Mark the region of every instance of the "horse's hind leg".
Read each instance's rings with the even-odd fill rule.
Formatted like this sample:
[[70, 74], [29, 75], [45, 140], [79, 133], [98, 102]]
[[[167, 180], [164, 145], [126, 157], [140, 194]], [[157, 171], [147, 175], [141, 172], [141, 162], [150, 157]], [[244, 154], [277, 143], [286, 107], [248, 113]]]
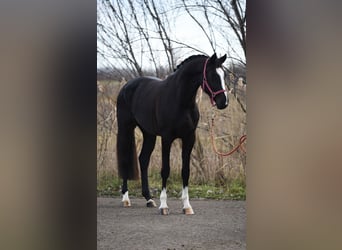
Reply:
[[128, 194], [127, 179], [123, 179], [122, 192], [122, 202], [124, 207], [131, 207], [131, 204]]
[[147, 204], [146, 202], [147, 207], [156, 207], [156, 205], [150, 194], [148, 180], [148, 167], [150, 159], [151, 154], [154, 148], [156, 140], [156, 136], [144, 132], [143, 135], [143, 144], [141, 152], [139, 156], [139, 160], [141, 173], [142, 191], [142, 195], [146, 198]]
[[182, 139], [182, 170], [183, 188], [182, 193], [183, 209], [183, 213], [188, 215], [189, 214], [194, 214], [193, 210], [189, 202], [188, 187], [188, 182], [190, 174], [190, 157], [191, 153], [195, 140], [195, 134], [192, 134], [187, 137]]

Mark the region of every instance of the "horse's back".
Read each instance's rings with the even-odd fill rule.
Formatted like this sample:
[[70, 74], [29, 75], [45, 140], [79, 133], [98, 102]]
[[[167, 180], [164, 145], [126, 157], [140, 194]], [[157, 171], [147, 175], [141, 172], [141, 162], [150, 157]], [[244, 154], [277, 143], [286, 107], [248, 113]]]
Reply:
[[124, 86], [119, 93], [117, 103], [119, 109], [125, 109], [125, 112], [129, 112], [140, 127], [152, 133], [157, 133], [156, 115], [156, 111], [158, 100], [160, 97], [161, 91], [163, 87], [163, 81], [158, 78], [152, 77], [138, 77], [127, 82]]
[[121, 89], [119, 92], [117, 99], [117, 103], [118, 105], [123, 104], [130, 106], [133, 102], [137, 92], [139, 96], [139, 92], [143, 93], [146, 92], [146, 88], [150, 88], [150, 82], [151, 82], [155, 83], [152, 85], [156, 85], [154, 84], [162, 81], [161, 80], [157, 78], [147, 77], [138, 77], [128, 81]]

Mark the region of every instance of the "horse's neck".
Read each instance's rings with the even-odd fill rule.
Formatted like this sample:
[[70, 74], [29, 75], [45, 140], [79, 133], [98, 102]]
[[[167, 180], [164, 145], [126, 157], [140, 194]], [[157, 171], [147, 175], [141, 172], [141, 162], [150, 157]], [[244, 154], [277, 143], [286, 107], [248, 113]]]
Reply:
[[191, 106], [195, 105], [195, 102], [197, 91], [203, 79], [201, 78], [203, 77], [200, 70], [198, 69], [193, 69], [193, 72], [185, 71], [181, 72], [179, 76], [178, 87], [179, 91], [178, 92], [178, 97], [182, 106]]

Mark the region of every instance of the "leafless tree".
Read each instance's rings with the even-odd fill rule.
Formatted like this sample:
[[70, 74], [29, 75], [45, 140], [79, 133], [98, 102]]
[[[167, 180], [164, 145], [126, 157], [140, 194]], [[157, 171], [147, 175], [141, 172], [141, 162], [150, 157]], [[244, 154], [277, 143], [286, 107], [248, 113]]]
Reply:
[[158, 61], [159, 48], [158, 43], [162, 45], [162, 52], [164, 52], [167, 58], [169, 71], [172, 71], [175, 66], [175, 59], [174, 50], [171, 37], [169, 35], [169, 31], [167, 13], [164, 9], [163, 5], [152, 0], [139, 0], [135, 1], [131, 0], [126, 1], [120, 0], [98, 0], [98, 53], [101, 57], [106, 59], [108, 64], [112, 64], [114, 60], [119, 63], [115, 67], [121, 66], [130, 70], [132, 76], [142, 76], [143, 72], [142, 65], [143, 61], [143, 57], [148, 57], [155, 70], [155, 74], [161, 77], [161, 73], [159, 69], [160, 65]]
[[174, 53], [171, 39], [169, 36], [169, 31], [167, 30], [168, 22], [168, 18], [163, 18], [163, 16], [165, 17], [166, 12], [164, 8], [163, 4], [159, 4], [158, 8], [154, 0], [144, 0], [145, 5], [148, 11], [148, 12], [151, 16], [157, 29], [157, 32], [163, 45], [166, 56], [168, 60], [168, 65], [171, 72], [175, 67]]
[[245, 58], [246, 58], [246, 1], [232, 0], [228, 3], [230, 4], [224, 4], [222, 0], [217, 0], [218, 3], [225, 18], [224, 20], [229, 23], [230, 27], [234, 32], [235, 36], [237, 37], [241, 47], [243, 50]]
[[[215, 0], [188, 0], [170, 1], [166, 0], [162, 2], [153, 0], [98, 0], [98, 55], [106, 60], [108, 65], [111, 65], [116, 68], [124, 68], [131, 73], [132, 76], [144, 75], [142, 67], [144, 57], [149, 58], [150, 63], [149, 67], [154, 67], [155, 75], [161, 77], [161, 74], [158, 69], [160, 66], [160, 58], [162, 54], [166, 56], [168, 71], [172, 71], [175, 67], [177, 54], [176, 52], [185, 49], [195, 52], [206, 53], [189, 41], [181, 41], [176, 39], [171, 31], [172, 25], [169, 21], [175, 18], [174, 13], [187, 13], [195, 23], [199, 26], [210, 45], [213, 51], [220, 50], [226, 51], [230, 55], [230, 59], [240, 63], [245, 64], [246, 48], [246, 27], [245, 0], [233, 0], [229, 1]], [[241, 57], [236, 50], [236, 43], [238, 43], [243, 54]], [[223, 39], [226, 44], [221, 44]], [[114, 60], [116, 65], [112, 64]]]
[[127, 9], [128, 6], [124, 4], [122, 0], [117, 0], [113, 1], [107, 0], [101, 0], [98, 4], [98, 24], [97, 22], [98, 30], [98, 38], [105, 47], [105, 49], [101, 49], [101, 46], [98, 46], [98, 50], [106, 56], [119, 62], [127, 68], [130, 68], [131, 72], [134, 76], [138, 75], [141, 76], [143, 75], [141, 66], [137, 59], [137, 55], [133, 46], [134, 37], [135, 33], [132, 26], [132, 17]]
[[[225, 41], [227, 46], [234, 52], [234, 56], [230, 54], [230, 58], [241, 63], [246, 64], [246, 0], [232, 0], [228, 1], [216, 0], [182, 0], [182, 4], [177, 7], [180, 8], [184, 8], [188, 14], [196, 23], [200, 27], [211, 46], [214, 51], [218, 45], [216, 42], [218, 40], [216, 36], [221, 36]], [[234, 48], [234, 40], [237, 40], [240, 47], [243, 52], [242, 58], [235, 56], [239, 54]]]
[[158, 64], [155, 57], [153, 48], [152, 47], [150, 40], [150, 35], [148, 31], [149, 30], [145, 28], [147, 23], [147, 19], [145, 14], [143, 15], [143, 19], [145, 26], [142, 25], [141, 20], [142, 22], [141, 18], [139, 18], [136, 12], [136, 6], [135, 6], [133, 1], [132, 0], [128, 0], [129, 5], [134, 19], [135, 26], [138, 31], [140, 36], [142, 36], [145, 41], [148, 48], [148, 51], [151, 58], [151, 60], [155, 69], [155, 72], [157, 76], [161, 76], [160, 75]]

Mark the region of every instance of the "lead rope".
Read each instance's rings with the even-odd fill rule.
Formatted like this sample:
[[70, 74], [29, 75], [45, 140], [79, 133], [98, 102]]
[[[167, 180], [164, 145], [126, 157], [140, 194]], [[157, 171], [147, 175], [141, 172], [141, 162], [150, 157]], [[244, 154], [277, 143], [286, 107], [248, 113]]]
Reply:
[[228, 156], [232, 154], [238, 150], [240, 148], [245, 154], [246, 152], [246, 150], [243, 144], [247, 139], [246, 135], [244, 135], [240, 137], [238, 145], [237, 145], [231, 150], [227, 152], [219, 152], [217, 148], [215, 143], [214, 132], [214, 126], [215, 114], [213, 110], [211, 121], [210, 132], [211, 140], [214, 152], [218, 155], [221, 156]]

